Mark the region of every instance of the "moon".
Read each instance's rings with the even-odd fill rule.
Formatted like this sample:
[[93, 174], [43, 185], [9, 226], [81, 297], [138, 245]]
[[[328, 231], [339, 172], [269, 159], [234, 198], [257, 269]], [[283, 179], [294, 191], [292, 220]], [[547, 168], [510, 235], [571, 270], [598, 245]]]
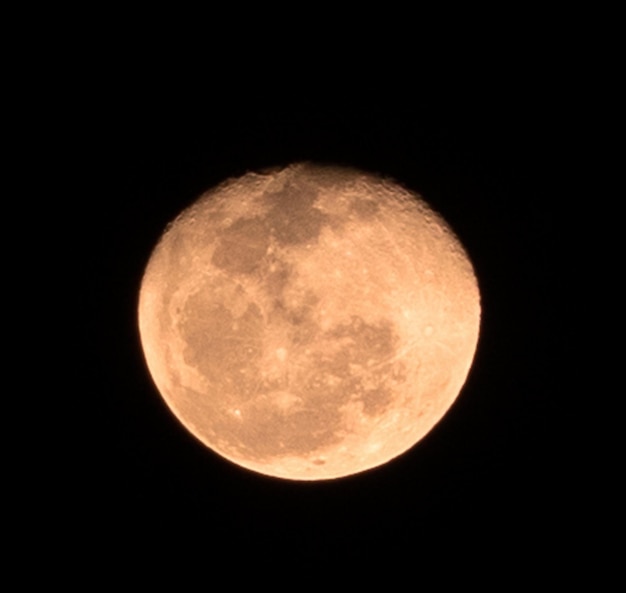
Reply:
[[480, 326], [480, 295], [472, 264], [450, 227], [418, 195], [389, 180], [354, 169], [300, 163], [230, 180], [203, 194], [168, 226], [149, 259], [141, 284], [138, 307], [140, 337], [149, 371], [165, 402], [188, 431], [217, 454], [249, 470], [289, 480], [327, 480], [362, 472], [389, 462], [419, 442], [446, 413], [462, 389], [474, 358]]

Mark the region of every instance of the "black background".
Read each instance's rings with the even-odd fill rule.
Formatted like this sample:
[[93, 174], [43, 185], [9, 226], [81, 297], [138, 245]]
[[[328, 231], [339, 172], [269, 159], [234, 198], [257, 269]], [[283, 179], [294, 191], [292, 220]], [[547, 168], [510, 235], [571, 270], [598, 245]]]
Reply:
[[[68, 458], [71, 476], [70, 505], [85, 542], [113, 535], [116, 545], [175, 547], [191, 540], [227, 556], [263, 558], [269, 566], [303, 560], [315, 564], [333, 559], [362, 562], [418, 557], [419, 546], [505, 554], [515, 542], [529, 541], [535, 554], [562, 539], [569, 523], [561, 505], [568, 481], [562, 411], [566, 399], [558, 379], [571, 339], [554, 314], [568, 305], [559, 296], [564, 267], [565, 199], [556, 180], [554, 104], [534, 86], [500, 81], [487, 86], [470, 75], [445, 88], [415, 85], [414, 79], [373, 91], [378, 79], [330, 84], [320, 72], [308, 84], [288, 85], [262, 73], [253, 80], [244, 71], [231, 78], [212, 73], [210, 83], [197, 77], [184, 84], [155, 76], [150, 83], [93, 84], [85, 93], [92, 98], [78, 142], [84, 191], [81, 205], [87, 221], [73, 255], [81, 285], [77, 307], [80, 320], [80, 405], [72, 414], [73, 451]], [[185, 431], [163, 403], [144, 362], [137, 326], [137, 300], [143, 269], [165, 225], [207, 188], [247, 171], [301, 160], [347, 165], [386, 175], [422, 194], [455, 230], [474, 263], [482, 298], [481, 331], [474, 366], [456, 403], [430, 434], [406, 454], [384, 466], [352, 477], [323, 483], [298, 483], [269, 478], [238, 468], [205, 448]]]

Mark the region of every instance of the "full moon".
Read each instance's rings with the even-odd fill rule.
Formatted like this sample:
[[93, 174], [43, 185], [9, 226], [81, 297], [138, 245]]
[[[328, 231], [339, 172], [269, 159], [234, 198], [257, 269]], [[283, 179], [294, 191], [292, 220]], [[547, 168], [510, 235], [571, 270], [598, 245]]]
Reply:
[[138, 308], [140, 336], [148, 368], [165, 402], [185, 428], [211, 450], [240, 466], [266, 475], [294, 480], [322, 480], [343, 477], [379, 466], [402, 454], [425, 436], [446, 413], [463, 387], [475, 353], [480, 326], [480, 296], [472, 264], [450, 227], [416, 194], [393, 182], [358, 170], [301, 163], [231, 180], [203, 194], [168, 226], [149, 259], [141, 284]]

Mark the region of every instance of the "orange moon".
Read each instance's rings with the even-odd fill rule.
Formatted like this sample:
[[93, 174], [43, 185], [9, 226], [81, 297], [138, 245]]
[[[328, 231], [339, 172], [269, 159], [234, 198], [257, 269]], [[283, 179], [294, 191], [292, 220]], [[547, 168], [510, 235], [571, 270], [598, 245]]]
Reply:
[[419, 196], [390, 181], [358, 170], [299, 163], [288, 167], [229, 180], [202, 196], [168, 226], [151, 256], [142, 279], [138, 309], [140, 335], [148, 368], [161, 395], [178, 420], [207, 447], [240, 466], [266, 475], [295, 480], [324, 480], [355, 474], [386, 463], [417, 444], [443, 416], [461, 391], [474, 357], [480, 326], [480, 294], [471, 261], [450, 228]]

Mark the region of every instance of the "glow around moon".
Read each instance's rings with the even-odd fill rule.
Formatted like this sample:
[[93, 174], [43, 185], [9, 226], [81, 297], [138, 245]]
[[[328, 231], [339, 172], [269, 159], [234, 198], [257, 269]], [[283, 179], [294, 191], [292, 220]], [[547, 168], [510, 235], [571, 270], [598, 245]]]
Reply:
[[418, 196], [386, 180], [354, 170], [299, 164], [284, 169], [230, 180], [201, 196], [168, 227], [149, 260], [142, 282], [139, 301], [139, 328], [147, 364], [160, 393], [181, 423], [205, 445], [232, 462], [260, 473], [295, 480], [317, 480], [341, 477], [379, 466], [406, 451], [426, 435], [448, 410], [464, 385], [475, 352], [480, 324], [480, 299], [475, 275], [466, 253], [445, 222]]

